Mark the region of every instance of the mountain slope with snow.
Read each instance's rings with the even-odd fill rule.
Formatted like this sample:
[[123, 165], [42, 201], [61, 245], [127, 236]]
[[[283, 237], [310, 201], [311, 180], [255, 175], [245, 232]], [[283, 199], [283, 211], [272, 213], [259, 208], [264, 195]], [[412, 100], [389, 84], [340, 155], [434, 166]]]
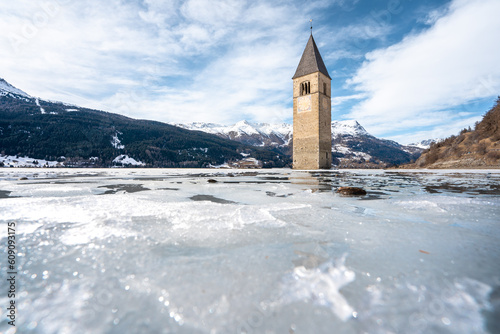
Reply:
[[31, 160], [29, 166], [39, 166], [32, 161], [60, 161], [64, 166], [83, 167], [137, 166], [158, 167], [205, 167], [226, 164], [248, 164], [248, 159], [253, 159], [265, 167], [282, 167], [290, 165], [290, 157], [275, 150], [247, 145], [210, 134], [197, 131], [191, 131], [160, 122], [133, 119], [120, 115], [32, 97], [2, 80], [0, 84], [0, 151], [3, 156], [10, 157], [2, 160], [4, 166], [18, 166], [21, 161], [19, 157], [30, 157], [23, 160]]
[[221, 137], [241, 142], [249, 145], [256, 146], [281, 147], [290, 144], [293, 129], [292, 125], [284, 123], [282, 124], [254, 123], [246, 121], [241, 121], [233, 125], [227, 126], [218, 124], [197, 122], [186, 124], [172, 124], [189, 130], [196, 130], [217, 135]]
[[5, 79], [0, 78], [0, 96], [3, 96], [9, 94], [9, 93], [22, 96], [28, 98], [32, 97], [23, 91], [13, 86], [4, 80]]
[[409, 144], [408, 146], [416, 147], [425, 150], [430, 148], [431, 144], [436, 143], [443, 141], [443, 139], [439, 138], [433, 138], [435, 139], [430, 139], [419, 141], [421, 142], [413, 143]]

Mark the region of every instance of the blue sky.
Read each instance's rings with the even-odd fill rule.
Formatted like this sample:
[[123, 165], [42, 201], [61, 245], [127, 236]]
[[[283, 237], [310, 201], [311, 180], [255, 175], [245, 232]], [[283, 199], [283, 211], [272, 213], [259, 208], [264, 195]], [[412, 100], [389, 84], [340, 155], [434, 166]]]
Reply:
[[490, 109], [500, 92], [500, 0], [336, 0], [312, 1], [214, 0], [86, 0], [18, 0], [0, 3], [0, 76], [15, 86], [34, 96], [115, 112], [135, 118], [181, 123], [198, 121], [231, 124], [244, 119], [255, 122], [292, 123], [292, 78], [310, 33], [309, 20], [313, 19], [313, 34], [332, 78], [332, 120], [355, 119], [374, 135], [404, 143], [454, 134], [477, 121]]

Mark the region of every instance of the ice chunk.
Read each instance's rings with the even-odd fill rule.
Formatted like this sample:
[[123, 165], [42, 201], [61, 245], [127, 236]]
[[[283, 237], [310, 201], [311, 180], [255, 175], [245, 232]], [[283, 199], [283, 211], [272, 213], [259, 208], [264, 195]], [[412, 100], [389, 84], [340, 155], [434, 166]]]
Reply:
[[330, 262], [326, 262], [315, 268], [307, 269], [303, 266], [295, 267], [292, 273], [284, 278], [283, 287], [283, 303], [289, 303], [299, 301], [311, 302], [328, 308], [340, 319], [345, 321], [352, 317], [354, 311], [345, 298], [339, 291], [344, 286], [355, 280], [355, 273], [345, 266], [346, 253], [343, 256], [334, 263]]

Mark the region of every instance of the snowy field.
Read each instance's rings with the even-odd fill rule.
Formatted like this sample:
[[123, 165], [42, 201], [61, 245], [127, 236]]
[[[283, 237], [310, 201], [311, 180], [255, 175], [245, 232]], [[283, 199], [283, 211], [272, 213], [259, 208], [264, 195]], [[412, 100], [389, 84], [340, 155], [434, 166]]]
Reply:
[[[16, 222], [17, 252], [16, 333], [416, 333], [500, 333], [500, 171], [434, 171], [372, 170], [305, 172], [285, 170], [77, 169], [24, 169], [0, 168], [1, 273], [0, 278], [1, 333], [15, 333], [14, 328], [7, 323], [7, 223]], [[368, 191], [365, 197], [344, 197], [334, 193], [338, 186], [360, 186]]]

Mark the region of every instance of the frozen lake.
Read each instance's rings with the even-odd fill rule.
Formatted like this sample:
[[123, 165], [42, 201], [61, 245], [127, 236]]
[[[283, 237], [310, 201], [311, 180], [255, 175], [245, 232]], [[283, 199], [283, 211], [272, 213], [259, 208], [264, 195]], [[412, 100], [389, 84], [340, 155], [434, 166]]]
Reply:
[[[17, 333], [428, 333], [500, 333], [500, 171], [351, 170], [311, 172], [285, 170], [81, 169], [0, 169], [0, 211], [2, 255], [0, 302], [3, 311], [0, 333], [15, 333], [6, 318], [7, 292], [7, 223], [16, 221], [17, 251]], [[362, 197], [344, 197], [334, 193], [338, 186], [361, 186], [369, 193]]]

